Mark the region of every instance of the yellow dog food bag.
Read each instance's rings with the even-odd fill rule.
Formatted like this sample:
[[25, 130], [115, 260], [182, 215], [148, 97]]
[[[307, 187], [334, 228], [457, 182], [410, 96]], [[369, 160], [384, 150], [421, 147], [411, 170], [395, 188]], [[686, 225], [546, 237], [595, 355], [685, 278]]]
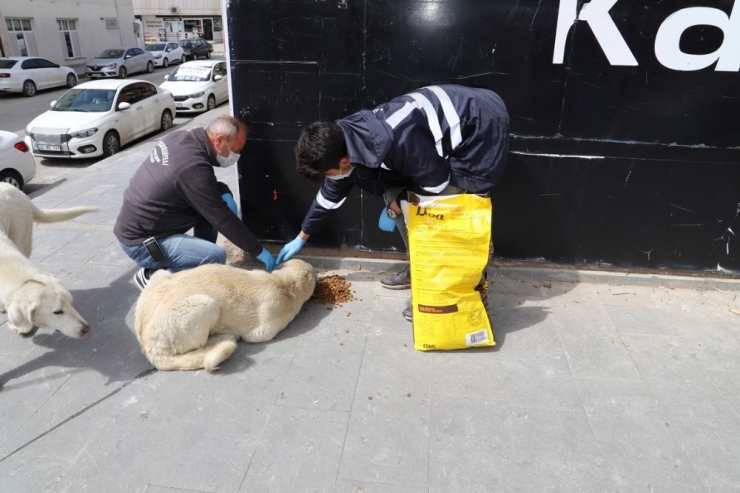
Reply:
[[414, 345], [417, 350], [446, 350], [495, 345], [494, 334], [480, 292], [476, 290], [489, 259], [492, 207], [490, 199], [471, 194], [445, 196], [418, 196], [418, 204], [409, 203], [406, 216], [408, 229], [411, 266]]

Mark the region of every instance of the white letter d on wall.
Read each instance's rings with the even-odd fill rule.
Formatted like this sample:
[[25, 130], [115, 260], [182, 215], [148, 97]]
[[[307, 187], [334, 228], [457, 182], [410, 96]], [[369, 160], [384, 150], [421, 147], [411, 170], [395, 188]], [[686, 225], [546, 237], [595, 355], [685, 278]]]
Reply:
[[[712, 8], [700, 7], [681, 9], [667, 18], [660, 27], [656, 35], [655, 48], [656, 57], [661, 64], [670, 69], [682, 71], [694, 71], [703, 69], [718, 61], [715, 71], [722, 71], [737, 72], [740, 68], [740, 16], [734, 7], [730, 18], [721, 10]], [[724, 37], [722, 44], [715, 52], [707, 54], [687, 54], [680, 50], [680, 39], [683, 33], [687, 28], [699, 25], [715, 26], [723, 31]]]

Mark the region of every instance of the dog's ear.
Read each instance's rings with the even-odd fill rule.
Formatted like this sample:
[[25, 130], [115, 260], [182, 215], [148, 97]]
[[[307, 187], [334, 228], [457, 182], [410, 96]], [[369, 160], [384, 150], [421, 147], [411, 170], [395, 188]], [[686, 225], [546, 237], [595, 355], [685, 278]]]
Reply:
[[20, 335], [31, 332], [33, 328], [33, 315], [37, 305], [34, 303], [12, 301], [10, 305], [7, 308], [7, 313], [9, 325]]

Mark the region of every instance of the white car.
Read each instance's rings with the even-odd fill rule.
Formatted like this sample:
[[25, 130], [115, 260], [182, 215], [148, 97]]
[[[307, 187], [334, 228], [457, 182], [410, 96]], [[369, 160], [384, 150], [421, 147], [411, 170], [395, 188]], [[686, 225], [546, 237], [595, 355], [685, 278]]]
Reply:
[[44, 58], [34, 57], [2, 57], [0, 61], [0, 92], [20, 93], [24, 96], [30, 97], [36, 94], [37, 90], [61, 86], [74, 87], [79, 80], [73, 68], [58, 65]]
[[166, 81], [159, 86], [173, 92], [177, 112], [203, 112], [211, 110], [223, 102], [229, 100], [226, 62], [213, 60], [194, 60], [180, 65], [165, 77]]
[[107, 157], [119, 152], [123, 145], [152, 132], [164, 131], [172, 127], [176, 104], [171, 93], [147, 81], [133, 79], [125, 80], [105, 79], [83, 83], [68, 91], [57, 101], [52, 102], [52, 108], [31, 121], [26, 128], [26, 140], [35, 155], [40, 157], [77, 159], [101, 156]]
[[145, 50], [151, 52], [154, 57], [155, 66], [160, 67], [167, 67], [172, 63], [184, 63], [186, 59], [183, 48], [177, 42], [158, 42], [145, 45]]
[[34, 158], [27, 144], [15, 133], [0, 130], [0, 182], [8, 183], [22, 190], [24, 186], [35, 176], [36, 170], [36, 166]]
[[121, 48], [107, 49], [98, 54], [96, 58], [86, 64], [85, 75], [91, 79], [104, 78], [119, 78], [123, 79], [127, 78], [129, 74], [145, 71], [148, 73], [153, 73], [155, 64], [153, 54], [138, 47]]

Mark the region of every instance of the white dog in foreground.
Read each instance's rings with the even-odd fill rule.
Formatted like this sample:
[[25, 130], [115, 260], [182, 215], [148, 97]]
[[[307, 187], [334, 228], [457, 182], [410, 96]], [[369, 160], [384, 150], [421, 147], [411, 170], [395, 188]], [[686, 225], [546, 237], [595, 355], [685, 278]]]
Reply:
[[50, 223], [70, 220], [82, 214], [99, 210], [94, 207], [76, 207], [64, 209], [49, 209], [43, 210], [36, 207], [26, 195], [9, 184], [0, 182], [0, 310], [7, 313], [9, 326], [19, 335], [29, 336], [33, 334], [35, 328], [58, 330], [68, 336], [78, 338], [85, 338], [91, 327], [73, 307], [71, 294], [62, 286], [59, 280], [44, 273], [31, 263], [33, 222]]
[[234, 352], [238, 338], [253, 343], [271, 340], [291, 322], [314, 291], [317, 280], [315, 271], [311, 265], [301, 260], [293, 259], [283, 264], [271, 274], [260, 270], [246, 270], [224, 265], [206, 265], [173, 274], [167, 271], [157, 270], [138, 299], [135, 315], [136, 334], [143, 352], [150, 362], [159, 370], [192, 370], [204, 368], [211, 373]]

